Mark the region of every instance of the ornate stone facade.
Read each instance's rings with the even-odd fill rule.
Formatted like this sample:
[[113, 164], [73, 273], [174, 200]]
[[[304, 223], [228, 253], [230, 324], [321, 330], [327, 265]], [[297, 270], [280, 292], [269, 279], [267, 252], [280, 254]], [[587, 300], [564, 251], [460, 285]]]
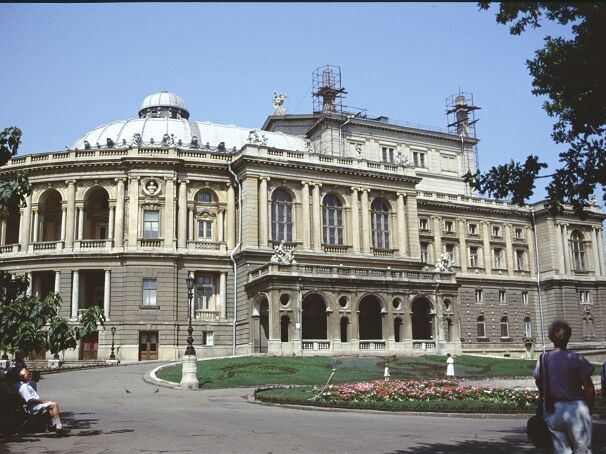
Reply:
[[[604, 348], [606, 276], [601, 213], [596, 207], [583, 222], [568, 212], [554, 218], [538, 204], [524, 208], [475, 196], [463, 183], [462, 174], [473, 166], [473, 139], [440, 132], [399, 126], [380, 121], [329, 114], [270, 116], [260, 130], [189, 122], [186, 106], [181, 100], [173, 106], [144, 104], [148, 129], [136, 132], [137, 121], [129, 120], [111, 137], [111, 148], [102, 133], [87, 134], [70, 150], [16, 157], [0, 170], [2, 179], [21, 169], [27, 171], [34, 190], [19, 216], [0, 220], [0, 267], [31, 278], [30, 292], [42, 295], [54, 290], [62, 296], [61, 314], [76, 320], [80, 309], [99, 304], [105, 311], [108, 329], [83, 341], [76, 351], [67, 351], [67, 359], [106, 359], [109, 355], [112, 325], [116, 327], [116, 356], [123, 361], [179, 358], [185, 350], [188, 316], [191, 311], [196, 349], [206, 356], [267, 352], [273, 354], [467, 352], [528, 355], [542, 342], [539, 324], [541, 307], [547, 323], [556, 317], [566, 317], [573, 327], [573, 346], [585, 349]], [[152, 135], [154, 115], [165, 124], [190, 124], [188, 134], [180, 126]], [[195, 298], [189, 308], [185, 280], [188, 275], [196, 278]], [[341, 126], [339, 142], [334, 142], [333, 128]], [[193, 138], [208, 146], [191, 148]], [[136, 138], [124, 145], [120, 135]]]

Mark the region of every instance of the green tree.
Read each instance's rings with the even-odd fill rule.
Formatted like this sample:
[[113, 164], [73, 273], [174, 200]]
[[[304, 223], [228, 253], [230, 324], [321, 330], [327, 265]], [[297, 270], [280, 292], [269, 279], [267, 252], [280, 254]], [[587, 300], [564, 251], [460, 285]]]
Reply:
[[[61, 299], [57, 293], [51, 293], [43, 299], [27, 295], [28, 279], [24, 276], [13, 276], [5, 270], [0, 270], [0, 350], [13, 352], [20, 349], [27, 356], [42, 346], [55, 355], [64, 350], [76, 347], [79, 340], [86, 335], [98, 330], [98, 326], [104, 326], [104, 316], [100, 308], [95, 306], [83, 312], [78, 323], [71, 323], [66, 319], [58, 316]], [[26, 175], [22, 172], [18, 172], [9, 178], [0, 181], [0, 219], [14, 213], [26, 203], [26, 196], [32, 192]], [[5, 165], [11, 157], [16, 154], [20, 143], [21, 132], [18, 128], [12, 127], [0, 131], [0, 166]]]
[[[510, 34], [520, 35], [529, 27], [538, 28], [544, 18], [564, 26], [570, 25], [570, 38], [545, 36], [544, 47], [535, 52], [535, 58], [526, 62], [533, 81], [532, 94], [546, 96], [543, 108], [555, 120], [552, 137], [556, 143], [567, 144], [568, 149], [559, 155], [560, 166], [549, 175], [539, 175], [541, 170], [547, 168], [547, 164], [540, 162], [537, 156], [529, 156], [524, 163], [515, 162], [493, 167], [487, 172], [468, 173], [464, 178], [474, 189], [497, 198], [510, 198], [515, 203], [522, 204], [533, 195], [537, 178], [550, 177], [550, 181], [547, 185], [547, 206], [555, 212], [561, 211], [565, 203], [571, 205], [577, 214], [583, 216], [585, 208], [589, 206], [597, 188], [606, 189], [606, 156], [605, 145], [606, 117], [606, 29], [606, 4], [582, 2], [501, 2], [496, 17], [497, 23], [510, 24]], [[489, 9], [491, 2], [480, 2], [479, 7], [484, 10]], [[602, 193], [606, 203], [606, 193]]]

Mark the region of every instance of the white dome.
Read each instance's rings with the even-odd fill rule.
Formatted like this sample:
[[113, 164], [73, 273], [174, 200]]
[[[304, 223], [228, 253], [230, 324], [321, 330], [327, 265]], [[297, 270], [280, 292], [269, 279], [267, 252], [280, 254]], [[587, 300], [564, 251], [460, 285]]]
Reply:
[[179, 96], [173, 93], [164, 91], [162, 92], [153, 94], [146, 97], [143, 101], [140, 107], [140, 110], [146, 109], [152, 107], [173, 107], [187, 111], [188, 110], [183, 99]]

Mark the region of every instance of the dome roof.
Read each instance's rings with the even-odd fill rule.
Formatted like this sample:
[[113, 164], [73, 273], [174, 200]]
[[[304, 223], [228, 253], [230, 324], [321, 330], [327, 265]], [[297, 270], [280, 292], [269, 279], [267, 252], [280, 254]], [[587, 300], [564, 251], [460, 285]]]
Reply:
[[[216, 149], [222, 142], [226, 151], [238, 150], [247, 143], [259, 143], [263, 142], [266, 146], [289, 150], [305, 151], [305, 141], [302, 137], [287, 135], [280, 132], [259, 131], [253, 128], [244, 128], [233, 125], [225, 125], [189, 120], [189, 113], [182, 98], [172, 93], [163, 92], [147, 96], [140, 107], [139, 118], [116, 121], [96, 127], [72, 144], [72, 149], [84, 149], [90, 147], [114, 147], [129, 146], [138, 140], [141, 145], [174, 146], [184, 148], [205, 148]], [[160, 109], [171, 109], [170, 114], [163, 115], [167, 112]]]

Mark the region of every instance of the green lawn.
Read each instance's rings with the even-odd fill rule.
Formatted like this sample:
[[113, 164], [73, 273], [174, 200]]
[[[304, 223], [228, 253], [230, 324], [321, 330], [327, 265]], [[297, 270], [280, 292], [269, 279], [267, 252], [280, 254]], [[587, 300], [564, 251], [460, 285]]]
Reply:
[[[356, 356], [322, 357], [318, 356], [302, 357], [261, 356], [220, 359], [199, 362], [197, 373], [200, 386], [207, 389], [214, 388], [251, 387], [273, 384], [288, 385], [321, 385], [327, 381], [334, 366], [335, 372], [332, 383], [344, 383], [383, 379], [384, 364], [387, 359], [392, 379], [422, 379], [443, 377], [446, 369], [446, 356], [428, 356], [414, 357], [407, 356], [397, 357], [362, 357]], [[501, 377], [530, 377], [536, 361], [502, 358], [492, 358], [469, 356], [456, 356], [455, 361], [455, 372], [457, 377], [472, 378]], [[181, 379], [181, 364], [161, 369], [157, 374], [159, 378], [178, 383]]]

